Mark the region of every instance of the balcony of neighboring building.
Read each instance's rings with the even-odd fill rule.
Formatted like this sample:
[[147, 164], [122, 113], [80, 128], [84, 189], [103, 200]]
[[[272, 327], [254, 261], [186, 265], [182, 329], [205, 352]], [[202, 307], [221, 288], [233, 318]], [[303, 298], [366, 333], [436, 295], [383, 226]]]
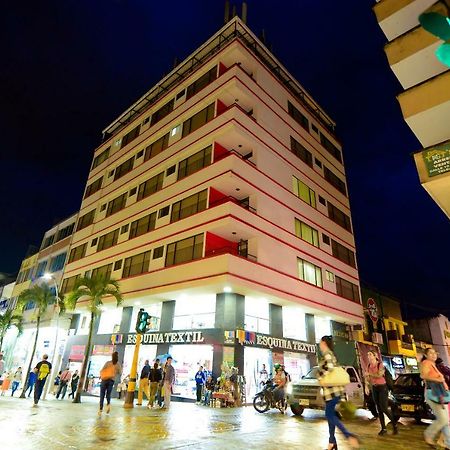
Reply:
[[406, 334], [405, 330], [406, 322], [392, 317], [384, 317], [384, 324], [386, 332], [388, 351], [390, 355], [401, 355], [409, 357], [416, 357], [416, 346], [412, 335]]
[[423, 83], [413, 87], [400, 94], [398, 98], [403, 114], [405, 120], [418, 139], [425, 148], [446, 141], [450, 138], [450, 128], [449, 124], [450, 110], [450, 70], [447, 71]]
[[405, 33], [415, 27], [419, 24], [418, 19], [419, 15], [436, 2], [436, 0], [382, 0], [374, 5], [373, 9], [377, 18], [379, 25], [389, 41], [390, 41]]
[[421, 184], [424, 188], [443, 211], [450, 219], [450, 140], [442, 144], [425, 149], [414, 154], [414, 158]]

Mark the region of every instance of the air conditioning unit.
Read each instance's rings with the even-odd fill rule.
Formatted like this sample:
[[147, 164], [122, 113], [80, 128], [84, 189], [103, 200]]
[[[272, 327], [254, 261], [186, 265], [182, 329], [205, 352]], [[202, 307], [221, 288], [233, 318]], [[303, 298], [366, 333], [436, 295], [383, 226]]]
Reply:
[[372, 342], [378, 344], [383, 344], [383, 337], [381, 333], [373, 332], [372, 335]]

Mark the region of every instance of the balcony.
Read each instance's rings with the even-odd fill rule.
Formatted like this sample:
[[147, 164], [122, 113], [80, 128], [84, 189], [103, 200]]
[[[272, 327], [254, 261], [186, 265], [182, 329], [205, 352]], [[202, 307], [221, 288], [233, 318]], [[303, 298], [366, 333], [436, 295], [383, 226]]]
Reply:
[[399, 336], [399, 333], [395, 330], [387, 330], [388, 350], [391, 355], [401, 355], [411, 357], [416, 357], [416, 347], [412, 335], [405, 335]]

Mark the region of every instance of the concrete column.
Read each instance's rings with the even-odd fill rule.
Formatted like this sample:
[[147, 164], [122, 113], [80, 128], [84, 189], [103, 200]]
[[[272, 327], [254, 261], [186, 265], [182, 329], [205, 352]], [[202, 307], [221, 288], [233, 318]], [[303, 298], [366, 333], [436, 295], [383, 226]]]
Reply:
[[269, 306], [270, 331], [270, 335], [276, 337], [283, 338], [283, 325], [282, 310], [282, 306], [270, 303]]
[[124, 307], [123, 310], [122, 315], [119, 332], [122, 333], [129, 333], [130, 327], [131, 327], [131, 323], [133, 311], [133, 307], [129, 306], [131, 307]]
[[232, 293], [218, 293], [216, 297], [215, 327], [224, 330], [244, 329], [245, 309], [245, 298], [243, 295]]
[[[305, 314], [306, 328], [307, 343], [315, 344], [316, 342], [315, 329], [315, 322], [314, 315], [310, 314]], [[308, 354], [308, 359], [311, 367], [315, 366], [317, 363], [317, 359], [316, 355]]]
[[[175, 303], [174, 299], [169, 301], [164, 301], [162, 305], [160, 325], [160, 330], [165, 332], [166, 331], [171, 331], [173, 328], [173, 324], [175, 309]], [[157, 355], [164, 354], [168, 353], [170, 345], [167, 342], [162, 344], [158, 344], [157, 351]]]

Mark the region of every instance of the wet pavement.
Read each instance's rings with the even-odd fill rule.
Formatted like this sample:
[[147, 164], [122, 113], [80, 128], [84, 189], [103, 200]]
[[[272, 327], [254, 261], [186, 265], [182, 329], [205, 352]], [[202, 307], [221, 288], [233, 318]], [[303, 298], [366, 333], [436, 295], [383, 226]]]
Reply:
[[[41, 401], [38, 408], [32, 408], [31, 399], [0, 397], [0, 450], [85, 449], [216, 449], [296, 449], [317, 450], [327, 448], [327, 425], [323, 412], [307, 410], [304, 417], [295, 417], [289, 413], [282, 415], [276, 411], [260, 414], [251, 407], [235, 409], [210, 408], [189, 403], [173, 402], [169, 411], [148, 409], [144, 407], [136, 407], [131, 410], [125, 410], [121, 401], [113, 400], [111, 414], [98, 418], [96, 399], [85, 399], [82, 404], [73, 404], [68, 400], [59, 401], [52, 399]], [[423, 450], [431, 448], [423, 444], [422, 435], [426, 425], [417, 425], [412, 421], [402, 419], [399, 436], [392, 436], [390, 427], [388, 436], [378, 437], [379, 426], [377, 422], [371, 422], [364, 413], [345, 423], [351, 432], [359, 435], [363, 443], [361, 448], [367, 450]], [[338, 433], [339, 450], [350, 448]]]

